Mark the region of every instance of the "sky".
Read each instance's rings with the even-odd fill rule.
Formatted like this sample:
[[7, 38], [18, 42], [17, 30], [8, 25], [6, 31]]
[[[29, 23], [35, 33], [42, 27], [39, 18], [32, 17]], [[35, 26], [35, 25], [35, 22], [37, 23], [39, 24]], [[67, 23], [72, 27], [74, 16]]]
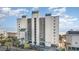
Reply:
[[7, 8], [3, 7], [4, 8], [0, 7], [0, 27], [4, 28], [8, 31], [17, 31], [16, 27], [17, 28], [16, 24], [17, 25], [16, 23], [17, 19], [21, 17], [23, 15], [27, 15], [29, 17], [33, 16], [32, 15], [32, 11], [35, 10], [39, 10], [41, 16], [44, 16], [46, 12], [47, 13], [51, 13], [53, 17], [53, 15], [59, 16], [59, 31], [60, 33], [64, 33], [68, 31], [69, 30], [73, 29], [74, 30], [79, 30], [79, 7], [14, 7], [10, 8], [6, 7]]

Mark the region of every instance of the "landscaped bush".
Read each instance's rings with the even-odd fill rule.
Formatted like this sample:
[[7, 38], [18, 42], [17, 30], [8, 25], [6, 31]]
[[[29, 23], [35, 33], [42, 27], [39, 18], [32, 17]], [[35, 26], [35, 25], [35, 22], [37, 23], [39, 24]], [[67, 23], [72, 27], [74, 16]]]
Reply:
[[61, 51], [65, 51], [65, 48], [62, 48]]
[[30, 44], [27, 42], [25, 42], [24, 47], [25, 48], [30, 48]]

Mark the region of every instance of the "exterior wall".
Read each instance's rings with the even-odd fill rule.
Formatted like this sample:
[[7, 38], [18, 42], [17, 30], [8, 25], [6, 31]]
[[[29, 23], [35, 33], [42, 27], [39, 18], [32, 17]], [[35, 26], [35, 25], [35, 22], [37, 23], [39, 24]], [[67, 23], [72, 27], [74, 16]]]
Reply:
[[46, 16], [45, 19], [45, 45], [47, 46], [51, 46], [51, 42], [54, 42], [52, 41], [53, 37], [53, 34], [52, 29], [53, 31], [52, 26], [52, 17], [50, 16]]
[[[39, 46], [39, 13], [32, 13], [32, 45], [36, 45], [34, 43], [36, 41], [36, 44], [37, 46]], [[36, 24], [34, 19], [36, 18]], [[35, 35], [37, 35], [35, 36]], [[36, 28], [35, 28], [36, 27]], [[36, 33], [35, 33], [36, 32]], [[36, 38], [35, 38], [36, 37]]]
[[[58, 45], [59, 41], [59, 17], [55, 16], [57, 17], [51, 16], [46, 16], [45, 19], [45, 45], [47, 46], [51, 46], [51, 44], [54, 45]], [[54, 23], [55, 23], [55, 24], [54, 25]], [[55, 27], [54, 28], [54, 26], [55, 26]], [[54, 31], [54, 29], [55, 29], [55, 30]]]
[[70, 43], [69, 47], [74, 47], [79, 48], [79, 34], [67, 34], [67, 42]]
[[[42, 38], [42, 39], [44, 39], [43, 43], [45, 43], [45, 46], [49, 46], [50, 48], [51, 44], [58, 45], [58, 42], [59, 42], [59, 17], [58, 16], [55, 16], [55, 17], [54, 16], [45, 16], [45, 17], [39, 17], [39, 14], [34, 14], [32, 15], [32, 43], [34, 45], [34, 40], [35, 40], [35, 25], [36, 25], [36, 41], [37, 42], [36, 45], [40, 45], [41, 41], [40, 39]], [[35, 24], [35, 22], [34, 22], [34, 18], [36, 18], [36, 24]], [[45, 24], [42, 24], [42, 23], [45, 23]], [[54, 28], [54, 26], [56, 27]], [[41, 18], [41, 19], [40, 19]], [[45, 19], [45, 20], [44, 19]], [[44, 21], [43, 20], [44, 20]], [[54, 29], [55, 29], [55, 30]]]
[[39, 35], [40, 45], [45, 46], [45, 18], [43, 17], [42, 16], [39, 20]]
[[19, 28], [20, 30], [20, 26], [19, 23], [20, 25], [20, 20], [22, 19], [18, 18], [17, 21], [17, 36], [18, 40], [20, 37], [20, 33]]
[[30, 44], [32, 41], [32, 26], [31, 28], [32, 24], [31, 19], [28, 19], [28, 40]]
[[[72, 40], [71, 41], [72, 34], [70, 35], [71, 34], [66, 34], [66, 42], [71, 44]], [[69, 46], [70, 46], [70, 45], [69, 44]]]
[[[47, 46], [51, 47], [51, 45], [58, 45], [59, 41], [59, 17], [57, 16], [53, 16], [49, 15], [51, 16], [48, 15], [44, 17], [40, 17], [39, 14], [39, 12], [32, 12], [32, 21], [28, 21], [28, 18], [22, 18], [18, 20], [17, 21], [17, 27], [18, 25], [17, 30], [18, 28], [17, 32], [18, 30], [18, 37], [20, 40], [22, 44], [25, 40], [29, 40], [32, 39], [32, 45], [36, 45], [39, 46], [41, 42], [46, 44], [44, 45]], [[21, 29], [25, 29], [25, 31], [19, 31]], [[22, 39], [24, 41], [21, 41], [21, 37]], [[31, 23], [28, 23], [29, 22]]]
[[79, 35], [73, 35], [72, 37], [72, 41], [71, 46], [74, 47], [79, 47]]
[[[24, 45], [25, 40], [28, 40], [27, 36], [28, 38], [27, 34], [28, 36], [27, 29], [27, 18], [23, 18], [22, 16], [22, 18], [17, 20], [17, 27], [18, 35], [17, 33], [18, 39], [21, 39], [19, 40], [21, 45], [22, 42]], [[20, 31], [24, 29], [25, 29], [24, 31]]]
[[73, 35], [68, 39], [71, 39], [71, 43], [70, 41], [71, 44], [70, 47], [79, 47], [79, 35]]
[[10, 37], [16, 37], [16, 33], [14, 32], [7, 32], [7, 35]]
[[34, 45], [34, 19], [32, 17], [32, 45]]
[[[52, 31], [53, 29], [53, 38], [51, 44], [53, 44], [53, 43], [58, 46], [59, 40], [59, 16], [52, 16], [52, 20], [53, 20], [52, 24], [53, 28]], [[54, 28], [54, 26], [55, 26], [55, 27]]]

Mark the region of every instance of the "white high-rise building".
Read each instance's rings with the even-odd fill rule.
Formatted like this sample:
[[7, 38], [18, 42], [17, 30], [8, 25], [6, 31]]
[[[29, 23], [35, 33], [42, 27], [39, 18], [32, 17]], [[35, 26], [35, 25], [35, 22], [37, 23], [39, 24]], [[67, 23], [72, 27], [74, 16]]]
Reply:
[[52, 16], [49, 14], [45, 16], [45, 44], [46, 46], [50, 46], [57, 45], [58, 47], [59, 39], [59, 17], [57, 16]]
[[24, 44], [25, 43], [25, 39], [26, 41], [28, 36], [27, 35], [27, 17], [26, 16], [22, 16], [22, 18], [19, 18], [17, 21], [17, 32], [18, 30], [17, 36], [18, 40], [19, 38], [20, 44]]
[[37, 11], [33, 11], [32, 14], [32, 45], [39, 45], [39, 12]]
[[17, 27], [18, 31], [18, 40], [19, 38], [21, 43], [22, 41], [21, 45], [22, 44], [26, 41], [24, 40], [28, 40], [32, 42], [32, 45], [41, 46], [48, 46], [49, 47], [54, 46], [58, 46], [59, 40], [59, 17], [57, 16], [51, 16], [51, 14], [49, 13], [44, 16], [40, 16], [39, 11], [33, 11], [32, 14], [32, 18], [28, 18], [24, 16], [22, 16], [22, 18], [17, 20], [18, 29]]
[[43, 17], [40, 16], [38, 11], [33, 11], [32, 14], [32, 45], [37, 45], [38, 46], [42, 45], [50, 47], [55, 45], [58, 46], [58, 45], [59, 41], [58, 43], [59, 39], [59, 17], [57, 16], [51, 16], [51, 14], [47, 14]]

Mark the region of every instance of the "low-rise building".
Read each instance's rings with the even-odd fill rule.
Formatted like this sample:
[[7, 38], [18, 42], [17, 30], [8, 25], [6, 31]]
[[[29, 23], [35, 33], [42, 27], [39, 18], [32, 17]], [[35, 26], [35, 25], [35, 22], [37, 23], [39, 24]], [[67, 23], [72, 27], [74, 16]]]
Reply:
[[0, 28], [0, 40], [4, 40], [7, 36], [7, 32], [4, 28]]
[[7, 32], [7, 36], [10, 37], [17, 37], [17, 33], [15, 32]]
[[79, 31], [68, 31], [66, 34], [66, 39], [67, 43], [70, 43], [68, 45], [69, 49], [74, 50], [79, 50]]

